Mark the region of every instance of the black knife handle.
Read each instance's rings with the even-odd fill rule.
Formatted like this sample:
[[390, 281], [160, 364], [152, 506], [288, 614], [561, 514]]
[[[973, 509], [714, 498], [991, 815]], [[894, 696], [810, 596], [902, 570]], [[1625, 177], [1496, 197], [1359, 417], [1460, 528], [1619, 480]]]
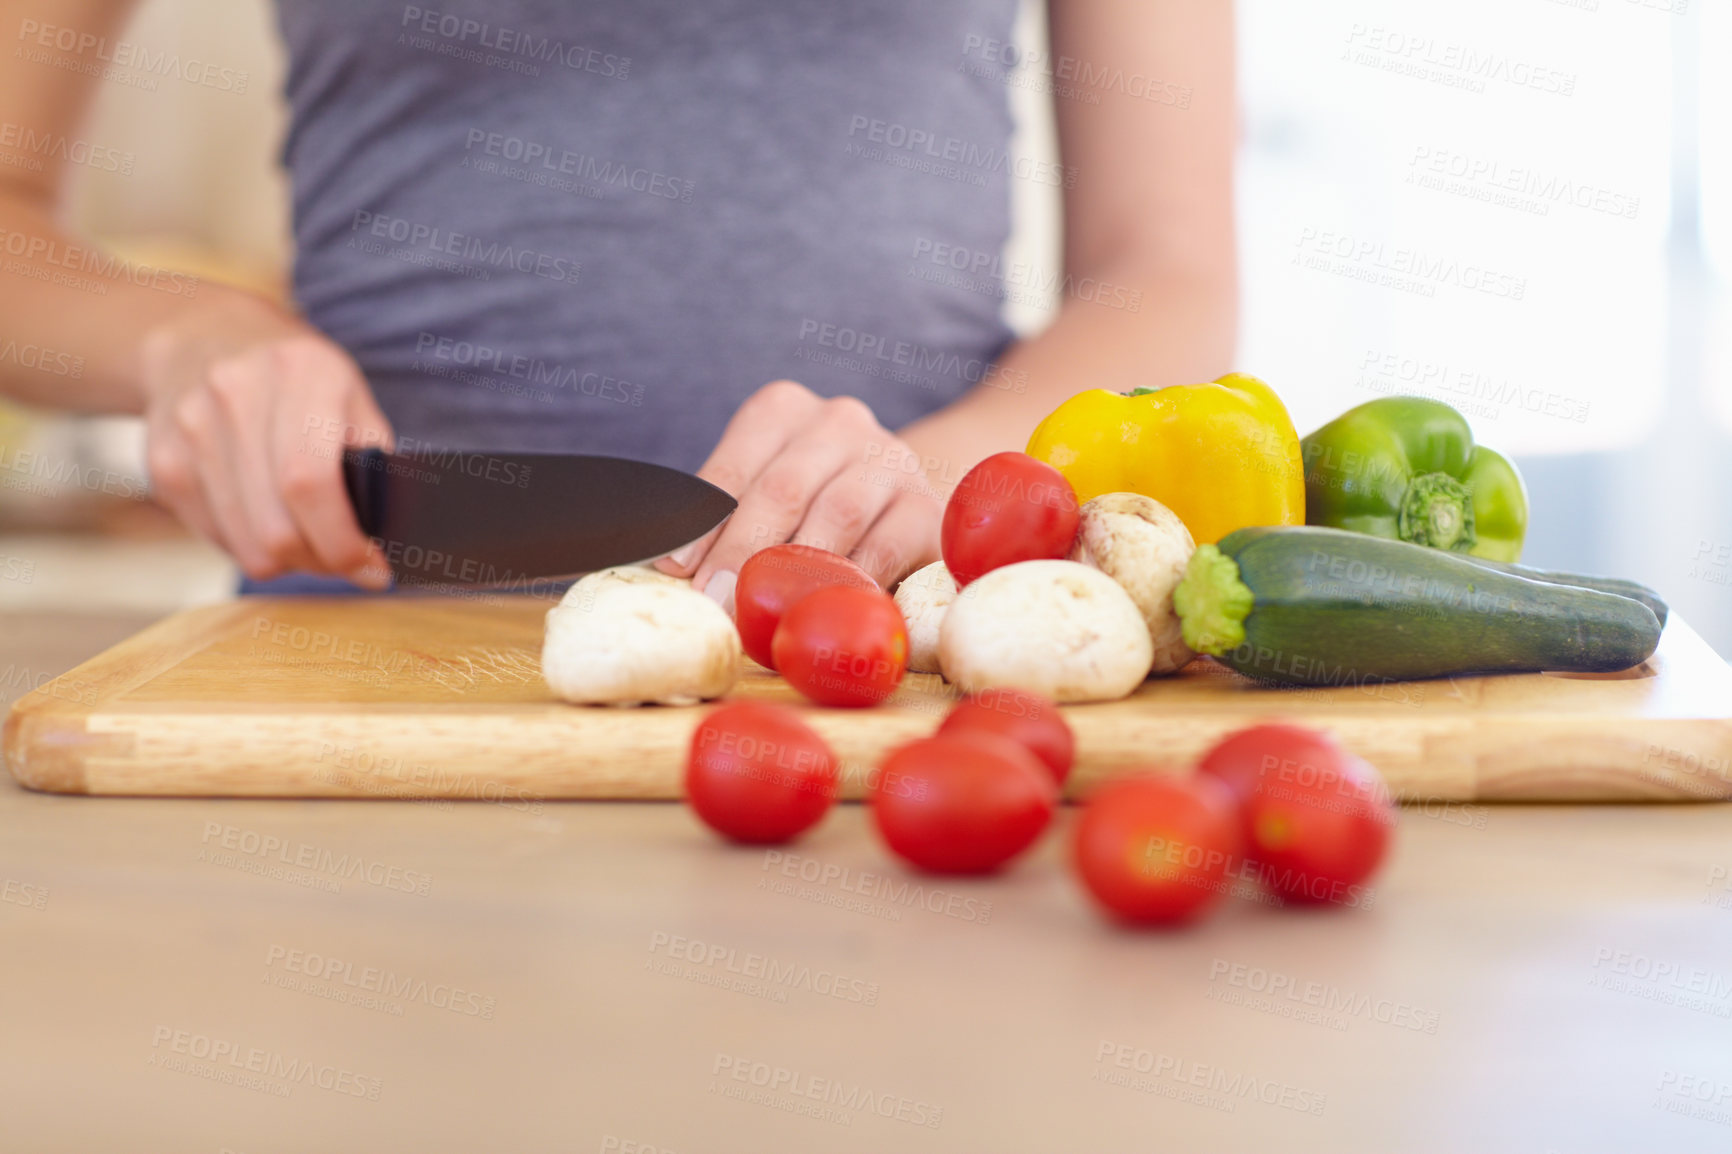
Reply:
[[384, 502], [385, 454], [378, 447], [363, 449], [346, 449], [343, 454], [342, 469], [349, 498], [363, 533], [370, 538], [377, 537], [384, 518]]

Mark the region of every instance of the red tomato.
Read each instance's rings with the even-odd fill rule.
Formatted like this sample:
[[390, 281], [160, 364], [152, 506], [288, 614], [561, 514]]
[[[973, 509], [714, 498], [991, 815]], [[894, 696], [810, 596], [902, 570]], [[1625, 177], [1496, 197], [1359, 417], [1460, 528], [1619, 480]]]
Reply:
[[807, 545], [785, 544], [766, 548], [752, 555], [740, 568], [735, 591], [735, 620], [745, 653], [760, 664], [773, 669], [773, 636], [783, 614], [797, 601], [819, 589], [834, 585], [873, 590], [881, 588], [864, 570], [844, 556]]
[[1266, 754], [1275, 762], [1263, 771], [1254, 792], [1243, 808], [1247, 854], [1256, 863], [1258, 880], [1290, 903], [1368, 904], [1370, 893], [1363, 885], [1383, 862], [1397, 811], [1379, 774], [1367, 762], [1332, 744], [1327, 747], [1271, 741]]
[[892, 598], [878, 590], [833, 585], [807, 595], [788, 609], [777, 627], [772, 646], [776, 668], [797, 691], [819, 704], [854, 707], [876, 705], [892, 694], [905, 672], [909, 647], [905, 623]]
[[1054, 702], [1040, 695], [1016, 689], [990, 689], [967, 697], [955, 707], [940, 725], [937, 733], [988, 732], [1011, 738], [1036, 755], [1050, 770], [1057, 784], [1062, 787], [1074, 762], [1074, 735]]
[[732, 839], [752, 843], [785, 842], [820, 821], [838, 792], [836, 760], [825, 742], [790, 709], [765, 702], [745, 700], [721, 706], [711, 712], [696, 726], [686, 764], [685, 789], [688, 802], [707, 826]]
[[1219, 777], [1232, 789], [1241, 805], [1248, 801], [1266, 770], [1276, 768], [1283, 758], [1302, 756], [1329, 759], [1340, 756], [1340, 748], [1332, 736], [1322, 731], [1289, 724], [1263, 724], [1240, 730], [1226, 737], [1205, 753], [1198, 766], [1199, 771]]
[[1003, 452], [986, 458], [965, 474], [946, 506], [941, 527], [942, 558], [959, 588], [996, 568], [1021, 561], [1065, 558], [1075, 541], [1081, 516], [1073, 487], [1057, 469], [1021, 452]]
[[892, 851], [918, 868], [943, 873], [982, 873], [996, 870], [1029, 847], [1049, 824], [1057, 803], [1057, 789], [1048, 770], [1032, 753], [1011, 739], [988, 733], [964, 733], [917, 740], [893, 751], [882, 765], [878, 783], [870, 798], [877, 830]]
[[1240, 816], [1230, 789], [1211, 776], [1143, 774], [1111, 781], [1089, 799], [1078, 822], [1075, 843], [1076, 864], [1083, 883], [1099, 904], [1119, 918], [1132, 923], [1174, 925], [1196, 920], [1220, 901], [1231, 885], [1228, 876], [1241, 851]]

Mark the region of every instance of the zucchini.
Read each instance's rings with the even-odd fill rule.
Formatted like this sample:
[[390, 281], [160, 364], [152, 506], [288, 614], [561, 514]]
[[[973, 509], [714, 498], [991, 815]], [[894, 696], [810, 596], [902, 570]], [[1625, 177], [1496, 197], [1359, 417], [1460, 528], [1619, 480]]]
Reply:
[[1186, 644], [1255, 679], [1292, 685], [1349, 685], [1469, 674], [1511, 672], [1610, 672], [1638, 665], [1656, 649], [1662, 629], [1654, 612], [1638, 600], [1582, 587], [1548, 583], [1492, 569], [1459, 554], [1338, 529], [1310, 527], [1247, 527], [1196, 550], [1173, 597]]
[[1591, 589], [1626, 597], [1639, 601], [1648, 606], [1663, 628], [1668, 618], [1668, 606], [1664, 599], [1652, 588], [1633, 580], [1540, 569], [1463, 554], [1478, 565], [1549, 584], [1568, 585]]

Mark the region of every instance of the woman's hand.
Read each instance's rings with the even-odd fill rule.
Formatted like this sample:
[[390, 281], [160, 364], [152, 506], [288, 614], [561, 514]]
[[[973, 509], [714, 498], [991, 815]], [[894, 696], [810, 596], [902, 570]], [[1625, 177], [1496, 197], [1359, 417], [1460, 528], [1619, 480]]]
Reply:
[[854, 397], [822, 398], [793, 381], [777, 381], [760, 388], [738, 409], [699, 475], [739, 498], [739, 507], [729, 520], [706, 537], [657, 563], [664, 572], [694, 578], [694, 584], [731, 610], [734, 581], [742, 563], [759, 549], [788, 541], [815, 546], [851, 557], [885, 587], [937, 557], [943, 498], [926, 482], [916, 451], [879, 424], [867, 405]]
[[383, 588], [390, 575], [378, 548], [363, 535], [349, 504], [341, 472], [342, 450], [350, 446], [391, 445], [393, 432], [349, 354], [311, 328], [263, 302], [236, 299], [219, 319], [193, 313], [150, 334], [143, 344], [142, 366], [149, 468], [155, 497], [189, 526], [229, 552], [248, 576], [259, 580], [296, 570], [338, 574], [367, 587]]

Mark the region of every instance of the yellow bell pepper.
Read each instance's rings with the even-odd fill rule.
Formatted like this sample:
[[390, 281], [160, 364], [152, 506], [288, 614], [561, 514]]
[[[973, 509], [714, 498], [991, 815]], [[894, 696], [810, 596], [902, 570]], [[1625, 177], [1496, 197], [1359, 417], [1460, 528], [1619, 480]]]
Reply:
[[1137, 390], [1125, 395], [1094, 388], [1071, 397], [1037, 426], [1027, 446], [1027, 453], [1054, 466], [1070, 480], [1080, 502], [1108, 492], [1128, 491], [1148, 495], [1170, 508], [1186, 524], [1197, 544], [1214, 543], [1237, 528], [1305, 524], [1305, 485], [1299, 438], [1282, 402], [1268, 385], [1253, 376], [1234, 373], [1210, 383]]

